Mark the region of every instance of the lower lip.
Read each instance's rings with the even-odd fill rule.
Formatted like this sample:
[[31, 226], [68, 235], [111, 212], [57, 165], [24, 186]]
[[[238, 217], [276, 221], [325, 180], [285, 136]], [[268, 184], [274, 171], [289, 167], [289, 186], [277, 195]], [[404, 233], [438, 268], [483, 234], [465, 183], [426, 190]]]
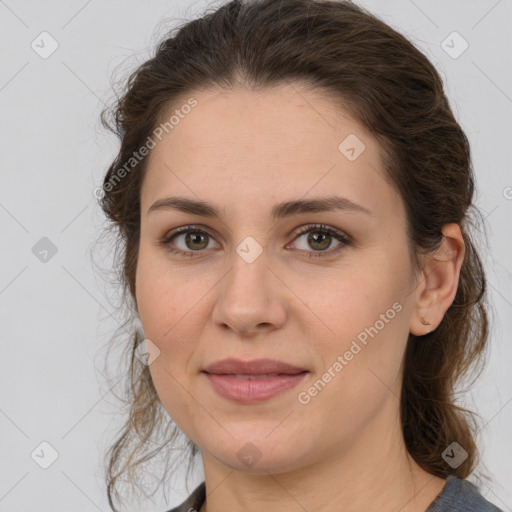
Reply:
[[252, 403], [264, 401], [296, 386], [305, 376], [308, 372], [291, 375], [287, 374], [283, 374], [271, 377], [254, 379], [240, 378], [230, 375], [211, 374], [204, 372], [215, 391], [220, 395], [224, 397], [240, 403]]

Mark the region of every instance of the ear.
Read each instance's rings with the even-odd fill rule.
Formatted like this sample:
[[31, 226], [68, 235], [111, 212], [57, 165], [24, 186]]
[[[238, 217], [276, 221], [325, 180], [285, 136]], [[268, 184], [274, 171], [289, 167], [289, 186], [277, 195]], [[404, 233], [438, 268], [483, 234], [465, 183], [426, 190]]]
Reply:
[[424, 255], [422, 272], [422, 276], [418, 284], [416, 292], [417, 298], [415, 312], [411, 318], [409, 331], [416, 336], [421, 336], [436, 329], [441, 322], [447, 309], [451, 306], [455, 297], [458, 287], [460, 271], [465, 256], [465, 244], [459, 224], [451, 223], [442, 227], [443, 238], [440, 247], [433, 253]]

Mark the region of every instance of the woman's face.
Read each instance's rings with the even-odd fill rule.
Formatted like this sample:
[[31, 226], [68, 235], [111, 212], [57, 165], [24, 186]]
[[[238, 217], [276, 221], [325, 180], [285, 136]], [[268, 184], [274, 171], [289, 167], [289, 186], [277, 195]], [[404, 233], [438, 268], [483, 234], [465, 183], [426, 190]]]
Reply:
[[[186, 110], [151, 151], [141, 194], [141, 233], [136, 282], [136, 298], [145, 336], [158, 351], [149, 368], [160, 400], [179, 428], [201, 448], [202, 453], [234, 469], [276, 472], [299, 468], [341, 453], [356, 442], [363, 431], [397, 421], [402, 358], [410, 329], [417, 324], [416, 291], [407, 247], [404, 202], [384, 179], [380, 147], [368, 132], [332, 105], [326, 97], [295, 85], [258, 93], [243, 89], [222, 93], [210, 89], [194, 96], [198, 105]], [[246, 361], [267, 358], [287, 363], [305, 371], [299, 376], [261, 378], [257, 381], [230, 376], [209, 377], [204, 368], [228, 357]], [[218, 214], [206, 216], [207, 209], [152, 207], [158, 201], [177, 197], [200, 203], [206, 202]], [[307, 208], [307, 202], [336, 197], [329, 208]], [[171, 238], [175, 229], [190, 226], [192, 233], [182, 232]]]

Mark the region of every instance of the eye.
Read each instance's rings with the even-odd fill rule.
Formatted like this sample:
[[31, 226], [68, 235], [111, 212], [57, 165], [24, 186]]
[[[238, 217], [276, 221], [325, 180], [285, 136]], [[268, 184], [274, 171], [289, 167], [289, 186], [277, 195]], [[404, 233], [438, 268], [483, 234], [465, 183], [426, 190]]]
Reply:
[[[215, 238], [206, 231], [198, 226], [189, 225], [178, 228], [164, 236], [158, 243], [172, 253], [185, 257], [192, 257], [197, 256], [193, 253], [200, 253], [209, 248], [209, 242]], [[308, 251], [307, 247], [299, 250], [310, 253], [306, 257], [321, 257], [324, 255], [331, 255], [337, 252], [347, 245], [351, 245], [351, 238], [347, 235], [335, 229], [322, 224], [305, 226], [297, 235], [294, 242], [307, 233], [306, 243], [313, 247], [314, 251]], [[327, 250], [334, 239], [340, 242], [333, 250]], [[175, 242], [183, 237], [182, 242], [183, 246], [179, 248], [179, 243]]]
[[[207, 231], [196, 226], [184, 226], [173, 231], [165, 236], [159, 243], [161, 245], [171, 252], [187, 257], [193, 257], [195, 252], [201, 252], [203, 249], [208, 248], [208, 239], [214, 239]], [[176, 249], [174, 240], [180, 239], [178, 238], [183, 237], [183, 241], [184, 247]]]
[[[337, 252], [347, 245], [350, 245], [351, 241], [349, 236], [335, 229], [322, 224], [306, 226], [299, 232], [295, 240], [297, 240], [307, 233], [308, 235], [305, 241], [305, 243], [317, 250], [308, 253], [307, 257], [321, 257], [325, 255], [331, 255]], [[340, 242], [335, 249], [327, 251], [326, 249], [331, 245], [333, 238]], [[307, 247], [302, 250], [308, 251]]]

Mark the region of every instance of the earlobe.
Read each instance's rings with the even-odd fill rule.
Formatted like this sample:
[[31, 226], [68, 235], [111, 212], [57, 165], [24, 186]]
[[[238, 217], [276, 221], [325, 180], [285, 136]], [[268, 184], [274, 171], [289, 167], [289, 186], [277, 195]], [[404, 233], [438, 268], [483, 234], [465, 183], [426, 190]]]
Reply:
[[424, 255], [423, 276], [416, 305], [415, 315], [411, 319], [410, 332], [417, 336], [422, 336], [436, 329], [441, 322], [446, 312], [453, 302], [457, 292], [461, 267], [464, 260], [465, 248], [463, 236], [459, 225], [455, 223], [444, 225], [442, 230], [443, 238], [440, 247], [432, 253]]

